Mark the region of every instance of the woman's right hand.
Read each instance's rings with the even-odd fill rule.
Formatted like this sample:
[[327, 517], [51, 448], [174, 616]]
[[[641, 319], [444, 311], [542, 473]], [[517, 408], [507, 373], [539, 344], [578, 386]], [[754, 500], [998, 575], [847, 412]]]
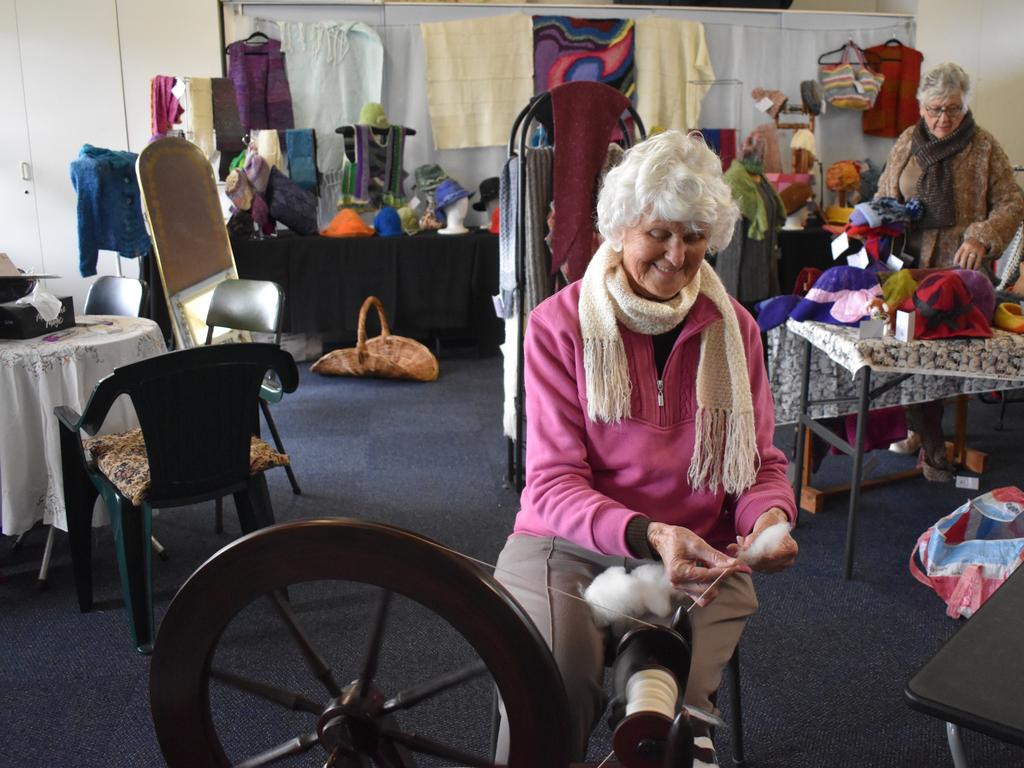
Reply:
[[750, 573], [749, 567], [740, 561], [717, 550], [687, 528], [652, 521], [648, 528], [648, 541], [661, 558], [671, 584], [691, 598], [700, 606], [708, 605], [717, 595], [719, 587], [709, 588], [719, 577], [728, 572], [740, 571]]

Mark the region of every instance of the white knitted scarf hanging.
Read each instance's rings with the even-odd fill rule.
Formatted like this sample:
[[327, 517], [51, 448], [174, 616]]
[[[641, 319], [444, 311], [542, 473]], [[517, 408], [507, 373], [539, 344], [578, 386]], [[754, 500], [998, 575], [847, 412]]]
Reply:
[[683, 321], [700, 293], [710, 298], [722, 317], [702, 330], [697, 377], [697, 406], [694, 451], [687, 476], [694, 490], [723, 488], [726, 493], [737, 495], [753, 485], [759, 468], [754, 417], [746, 355], [735, 311], [723, 285], [709, 264], [703, 262], [696, 276], [681, 292], [668, 301], [658, 302], [637, 296], [631, 288], [622, 263], [622, 254], [606, 242], [594, 255], [583, 278], [579, 304], [580, 327], [584, 345], [584, 365], [589, 419], [613, 424], [630, 416], [631, 384], [624, 345], [618, 327], [618, 321], [634, 332], [651, 335], [667, 332]]

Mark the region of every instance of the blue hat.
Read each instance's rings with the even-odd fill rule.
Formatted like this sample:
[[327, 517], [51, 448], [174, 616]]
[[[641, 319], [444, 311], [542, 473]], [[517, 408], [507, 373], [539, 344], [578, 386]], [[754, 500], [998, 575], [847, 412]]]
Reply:
[[857, 326], [860, 320], [868, 315], [867, 306], [871, 299], [882, 296], [881, 286], [877, 277], [873, 272], [855, 267], [845, 266], [834, 266], [823, 272], [813, 286], [794, 308], [790, 315], [792, 319], [800, 321], [814, 321], [846, 326]]
[[435, 192], [435, 205], [438, 210], [442, 209], [462, 198], [468, 198], [474, 194], [463, 188], [455, 179], [447, 178], [437, 188]]
[[384, 206], [376, 215], [374, 219], [374, 227], [378, 235], [385, 237], [399, 236], [404, 234], [400, 218], [395, 208], [388, 206]]

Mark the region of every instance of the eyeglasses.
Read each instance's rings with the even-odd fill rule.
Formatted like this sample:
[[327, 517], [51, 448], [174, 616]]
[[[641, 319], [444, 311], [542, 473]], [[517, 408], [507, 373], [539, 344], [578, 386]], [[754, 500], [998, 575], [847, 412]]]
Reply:
[[952, 118], [958, 115], [964, 111], [963, 105], [951, 105], [953, 106], [939, 107], [932, 107], [926, 106], [925, 111], [929, 117], [936, 118], [945, 115]]

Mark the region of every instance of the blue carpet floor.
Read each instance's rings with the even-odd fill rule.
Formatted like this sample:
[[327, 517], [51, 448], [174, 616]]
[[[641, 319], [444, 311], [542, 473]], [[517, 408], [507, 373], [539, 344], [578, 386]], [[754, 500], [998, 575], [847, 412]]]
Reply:
[[[742, 640], [743, 699], [747, 758], [753, 768], [817, 768], [823, 766], [951, 766], [942, 724], [910, 709], [901, 696], [906, 681], [959, 626], [944, 615], [944, 603], [909, 575], [906, 564], [917, 537], [929, 524], [964, 501], [969, 492], [916, 479], [865, 493], [853, 581], [841, 576], [846, 520], [845, 496], [831, 500], [820, 515], [803, 517], [796, 535], [802, 549], [797, 565], [787, 573], [756, 577], [761, 606]], [[275, 407], [275, 416], [304, 492], [294, 497], [282, 470], [267, 473], [278, 521], [344, 515], [380, 521], [415, 531], [486, 562], [493, 562], [512, 524], [518, 498], [503, 482], [506, 446], [500, 431], [501, 359], [455, 359], [442, 359], [442, 376], [433, 384], [319, 378], [304, 370], [299, 391]], [[149, 711], [149, 659], [136, 654], [130, 642], [109, 529], [98, 529], [94, 551], [96, 610], [84, 615], [77, 610], [66, 538], [58, 535], [49, 590], [36, 592], [35, 575], [46, 532], [35, 531], [17, 552], [8, 538], [0, 541], [0, 634], [0, 765], [14, 768], [155, 766], [163, 763]], [[411, 601], [399, 601], [389, 627], [380, 680], [382, 687], [396, 688], [450, 668], [471, 653], [461, 637]], [[367, 608], [376, 600], [370, 587], [317, 583], [295, 588], [290, 596], [301, 619], [329, 652], [342, 685], [356, 676]], [[254, 603], [233, 621], [218, 650], [217, 664], [324, 698], [267, 607]], [[214, 535], [212, 503], [159, 514], [153, 529], [171, 554], [170, 562], [153, 562], [158, 622], [187, 576], [238, 533], [231, 502], [226, 508], [227, 534]], [[316, 726], [310, 716], [269, 707], [244, 694], [215, 685], [211, 693], [215, 724], [225, 748], [235, 760]], [[489, 686], [479, 682], [414, 716], [423, 732], [442, 733], [469, 750], [483, 750], [489, 737]], [[1020, 482], [1020, 443], [1024, 413], [1010, 410], [1006, 431], [994, 431], [998, 408], [972, 402], [968, 432], [972, 446], [990, 453], [990, 470], [981, 478], [981, 491]], [[969, 732], [964, 741], [973, 766], [1024, 766], [1024, 750]], [[829, 456], [815, 484], [843, 483], [850, 462]], [[876, 452], [869, 460], [869, 475], [908, 466], [909, 459]], [[602, 724], [592, 738], [591, 758], [599, 762], [610, 750], [610, 734]], [[326, 756], [318, 748], [279, 765], [321, 766]], [[729, 764], [730, 734], [720, 730], [717, 738], [722, 765]], [[788, 451], [793, 430], [780, 427], [776, 441]], [[726, 689], [719, 705], [728, 712]]]

